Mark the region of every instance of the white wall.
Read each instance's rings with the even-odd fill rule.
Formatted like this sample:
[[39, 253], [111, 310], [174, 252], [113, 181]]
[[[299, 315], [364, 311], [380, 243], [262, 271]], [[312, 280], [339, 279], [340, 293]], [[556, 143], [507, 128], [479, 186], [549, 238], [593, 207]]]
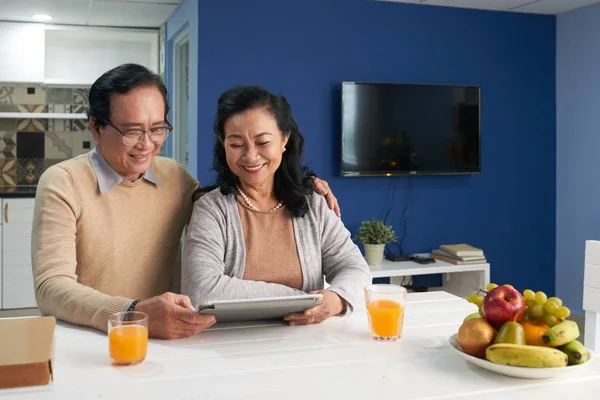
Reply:
[[598, 42], [600, 35], [600, 5], [595, 5], [557, 16], [557, 77], [556, 81], [557, 111], [557, 158], [556, 173], [557, 177], [556, 228], [556, 293], [574, 311], [580, 313], [582, 308], [585, 241], [589, 239], [600, 239], [600, 49]]

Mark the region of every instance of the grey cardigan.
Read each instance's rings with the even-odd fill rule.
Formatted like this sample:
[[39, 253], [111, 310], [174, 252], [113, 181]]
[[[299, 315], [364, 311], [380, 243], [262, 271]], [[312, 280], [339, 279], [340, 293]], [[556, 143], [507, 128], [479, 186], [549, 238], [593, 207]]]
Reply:
[[372, 282], [370, 270], [358, 247], [351, 240], [350, 233], [344, 226], [341, 220], [329, 209], [323, 196], [315, 194], [307, 197], [309, 204], [309, 212], [302, 218], [292, 218], [295, 238], [302, 271], [303, 282], [302, 291], [280, 284], [249, 280], [243, 280], [245, 264], [245, 242], [235, 194], [223, 195], [218, 188], [203, 196], [195, 203], [185, 243], [182, 276], [182, 293], [189, 296], [195, 308], [207, 300], [216, 300], [284, 296], [301, 294], [324, 289], [324, 275], [330, 286], [328, 290], [334, 291], [348, 302], [347, 312], [351, 311], [364, 295], [363, 288]]

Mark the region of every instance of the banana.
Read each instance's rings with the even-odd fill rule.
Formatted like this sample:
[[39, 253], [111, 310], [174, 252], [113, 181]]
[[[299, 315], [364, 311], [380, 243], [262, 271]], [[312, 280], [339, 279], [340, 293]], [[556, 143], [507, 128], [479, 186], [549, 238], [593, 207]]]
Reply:
[[586, 362], [590, 359], [590, 354], [588, 350], [584, 347], [582, 343], [577, 340], [574, 340], [558, 348], [560, 350], [567, 354], [569, 361], [569, 365], [573, 365], [582, 364]]
[[572, 341], [577, 339], [580, 335], [579, 329], [577, 324], [574, 321], [566, 320], [549, 329], [542, 337], [544, 343], [551, 347], [558, 347], [566, 344]]
[[493, 363], [510, 366], [538, 368], [561, 367], [567, 366], [568, 362], [568, 356], [563, 352], [556, 349], [538, 346], [509, 344], [496, 344], [489, 346], [486, 350], [486, 358]]

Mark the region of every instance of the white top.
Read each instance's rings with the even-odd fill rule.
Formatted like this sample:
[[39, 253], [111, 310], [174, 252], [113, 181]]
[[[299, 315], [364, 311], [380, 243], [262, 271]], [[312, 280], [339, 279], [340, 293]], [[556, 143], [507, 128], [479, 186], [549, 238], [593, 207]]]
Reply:
[[461, 299], [443, 292], [409, 293], [403, 338], [396, 342], [378, 342], [369, 337], [366, 311], [360, 307], [352, 316], [333, 318], [319, 325], [294, 327], [278, 324], [254, 324], [250, 327], [214, 327], [191, 338], [173, 341], [150, 340], [147, 359], [141, 364], [131, 367], [112, 367], [109, 362], [107, 337], [103, 333], [61, 324], [56, 329], [55, 381], [46, 387], [0, 390], [2, 400], [25, 399], [144, 399], [315, 399], [428, 399], [492, 400], [557, 398], [595, 399], [600, 388], [600, 363], [596, 359], [586, 368], [567, 375], [546, 380], [528, 380], [506, 377], [478, 368], [464, 360], [449, 347], [448, 338], [457, 331], [463, 318], [475, 310], [474, 306]]
[[[428, 264], [420, 264], [413, 261], [400, 261], [396, 262], [383, 259], [380, 266], [370, 266], [372, 277], [375, 278], [424, 275], [432, 274], [477, 271], [482, 271], [489, 270], [490, 264], [486, 262], [482, 263], [463, 265], [457, 265], [436, 259], [434, 263]], [[417, 254], [421, 256], [428, 256], [428, 254]]]

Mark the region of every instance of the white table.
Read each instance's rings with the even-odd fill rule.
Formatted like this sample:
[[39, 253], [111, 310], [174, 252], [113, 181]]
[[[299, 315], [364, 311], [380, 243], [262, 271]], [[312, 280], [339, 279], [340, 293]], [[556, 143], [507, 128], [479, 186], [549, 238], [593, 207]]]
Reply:
[[505, 400], [511, 398], [542, 399], [563, 395], [567, 398], [587, 399], [596, 398], [600, 387], [600, 361], [596, 360], [583, 370], [549, 380], [524, 380], [506, 377], [475, 367], [450, 349], [448, 339], [458, 328], [464, 316], [476, 309], [464, 300], [443, 292], [409, 294], [403, 338], [396, 342], [377, 342], [369, 337], [365, 310], [357, 310], [352, 316], [334, 318], [318, 325], [291, 327], [276, 323], [247, 326], [214, 328], [188, 339], [173, 341], [150, 341], [147, 359], [139, 366], [116, 368], [108, 362], [107, 338], [104, 334], [61, 324], [56, 331], [55, 381], [50, 386], [0, 391], [1, 400], [26, 399], [44, 400], [51, 399], [141, 399], [268, 399], [391, 399], [395, 400], [428, 399]]
[[444, 261], [438, 260], [431, 264], [420, 264], [413, 261], [408, 261], [394, 262], [384, 259], [380, 267], [370, 266], [373, 278], [391, 278], [391, 283], [401, 284], [402, 280], [399, 278], [410, 276], [436, 274], [443, 274], [442, 283], [442, 290], [463, 298], [478, 288], [486, 289], [485, 287], [490, 281], [490, 263], [485, 263], [466, 265], [455, 265]]

